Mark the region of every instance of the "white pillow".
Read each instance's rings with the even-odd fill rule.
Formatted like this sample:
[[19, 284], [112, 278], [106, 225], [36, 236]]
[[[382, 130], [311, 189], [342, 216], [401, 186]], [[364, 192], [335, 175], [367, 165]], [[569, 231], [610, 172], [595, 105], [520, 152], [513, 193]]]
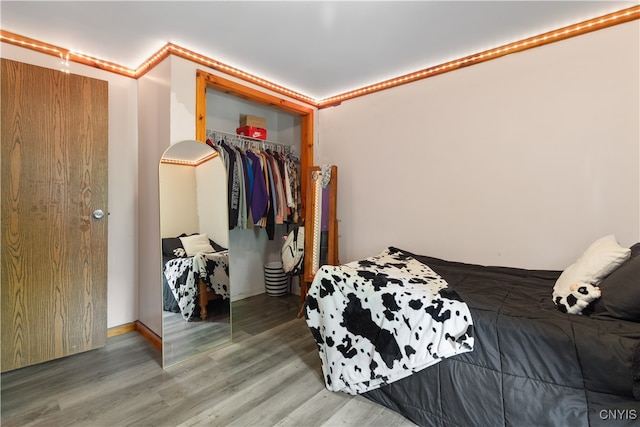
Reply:
[[183, 246], [188, 256], [194, 256], [200, 253], [214, 253], [215, 249], [211, 245], [208, 238], [208, 234], [199, 234], [197, 235], [188, 236], [184, 237], [180, 237]]
[[615, 235], [608, 235], [593, 242], [576, 262], [565, 269], [555, 283], [553, 295], [553, 300], [559, 310], [572, 314], [580, 314], [585, 307], [602, 295], [598, 286], [601, 281], [625, 261], [630, 258], [631, 250], [620, 246]]

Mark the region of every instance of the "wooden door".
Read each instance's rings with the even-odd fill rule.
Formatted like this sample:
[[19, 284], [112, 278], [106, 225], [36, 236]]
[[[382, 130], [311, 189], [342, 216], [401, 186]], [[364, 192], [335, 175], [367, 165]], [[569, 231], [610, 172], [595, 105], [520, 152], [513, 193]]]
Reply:
[[[2, 59], [1, 68], [1, 255], [1, 371], [6, 371], [101, 347], [106, 344], [107, 266], [107, 214], [108, 82]], [[100, 209], [106, 213], [102, 219], [94, 218], [93, 211]]]

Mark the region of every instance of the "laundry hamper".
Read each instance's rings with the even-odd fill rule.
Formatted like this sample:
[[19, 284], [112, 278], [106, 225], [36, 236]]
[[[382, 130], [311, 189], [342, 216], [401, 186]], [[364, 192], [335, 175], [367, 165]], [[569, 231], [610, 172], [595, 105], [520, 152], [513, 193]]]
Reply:
[[267, 295], [272, 296], [284, 296], [288, 294], [289, 278], [284, 271], [282, 262], [270, 262], [264, 265], [265, 289]]

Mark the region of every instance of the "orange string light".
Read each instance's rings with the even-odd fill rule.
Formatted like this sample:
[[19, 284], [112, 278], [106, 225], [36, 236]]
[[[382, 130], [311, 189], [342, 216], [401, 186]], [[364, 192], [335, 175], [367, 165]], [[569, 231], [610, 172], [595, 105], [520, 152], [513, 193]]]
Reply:
[[84, 64], [135, 79], [141, 77], [169, 55], [175, 55], [222, 72], [313, 106], [321, 108], [338, 104], [346, 100], [415, 81], [500, 57], [509, 54], [565, 39], [589, 32], [638, 19], [640, 18], [640, 6], [634, 6], [629, 8], [533, 37], [518, 41], [421, 70], [323, 99], [317, 100], [238, 69], [171, 43], [170, 42], [135, 69], [126, 67], [88, 55], [72, 51], [0, 30], [0, 41], [66, 59], [68, 67], [68, 61]]

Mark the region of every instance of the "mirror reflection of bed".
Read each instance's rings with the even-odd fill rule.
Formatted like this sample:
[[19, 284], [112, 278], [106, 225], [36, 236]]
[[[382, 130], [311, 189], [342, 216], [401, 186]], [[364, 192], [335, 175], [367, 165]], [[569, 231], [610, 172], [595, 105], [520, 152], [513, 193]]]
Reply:
[[228, 241], [227, 184], [224, 164], [211, 147], [201, 142], [190, 140], [173, 144], [164, 153], [159, 166], [160, 232], [162, 240], [163, 292], [163, 366], [169, 366], [210, 350], [231, 340]]

